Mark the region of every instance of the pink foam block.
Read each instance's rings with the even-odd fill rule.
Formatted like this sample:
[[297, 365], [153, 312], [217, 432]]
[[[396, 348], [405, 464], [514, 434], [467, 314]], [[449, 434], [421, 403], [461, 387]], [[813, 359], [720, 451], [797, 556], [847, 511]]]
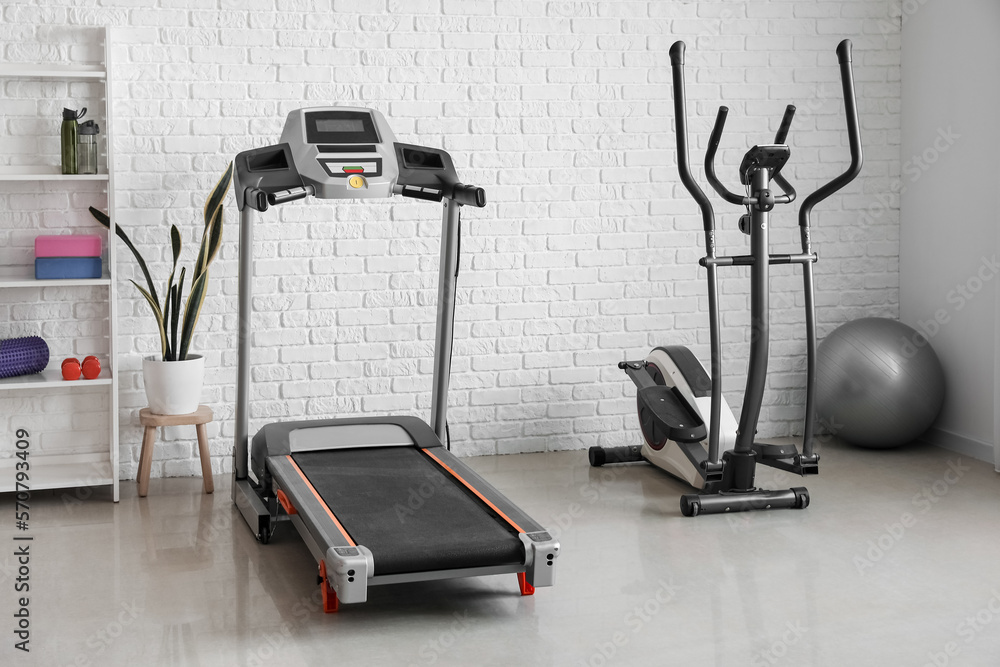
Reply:
[[58, 257], [101, 257], [101, 237], [96, 235], [42, 235], [35, 238], [35, 258]]

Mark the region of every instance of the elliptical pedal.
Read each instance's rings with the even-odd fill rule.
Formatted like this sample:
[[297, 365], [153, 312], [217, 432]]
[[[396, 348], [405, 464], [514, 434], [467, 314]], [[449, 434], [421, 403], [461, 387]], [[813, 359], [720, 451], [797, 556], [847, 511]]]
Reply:
[[654, 441], [663, 439], [688, 443], [700, 442], [707, 438], [707, 430], [703, 421], [687, 402], [677, 388], [660, 385], [641, 388], [637, 393], [639, 405], [639, 417], [644, 430], [648, 428], [650, 433], [656, 434]]

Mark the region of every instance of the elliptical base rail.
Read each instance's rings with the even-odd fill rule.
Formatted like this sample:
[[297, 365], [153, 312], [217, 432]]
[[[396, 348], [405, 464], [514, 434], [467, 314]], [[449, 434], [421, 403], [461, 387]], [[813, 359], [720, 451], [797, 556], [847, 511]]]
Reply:
[[702, 514], [716, 514], [777, 509], [805, 509], [809, 504], [809, 493], [805, 487], [794, 487], [790, 489], [772, 491], [757, 489], [699, 494], [686, 494], [681, 496], [680, 505], [683, 516], [692, 517]]

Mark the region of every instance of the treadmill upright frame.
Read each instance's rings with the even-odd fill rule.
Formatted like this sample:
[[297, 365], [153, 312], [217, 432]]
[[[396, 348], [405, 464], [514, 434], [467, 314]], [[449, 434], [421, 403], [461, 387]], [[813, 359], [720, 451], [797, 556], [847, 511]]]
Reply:
[[[273, 508], [268, 508], [260, 499], [249, 481], [249, 439], [250, 362], [253, 283], [253, 233], [254, 209], [247, 200], [256, 200], [255, 196], [248, 193], [240, 212], [240, 235], [238, 281], [238, 339], [237, 392], [233, 499], [257, 537], [266, 541], [273, 528]], [[443, 203], [442, 230], [440, 253], [439, 280], [431, 403], [431, 426], [441, 443], [447, 442], [447, 398], [450, 382], [459, 254], [460, 205], [445, 198]]]
[[[394, 143], [400, 163], [400, 180], [392, 188], [393, 193], [443, 203], [430, 427], [437, 442], [424, 452], [450, 474], [456, 484], [463, 484], [514, 528], [523, 546], [523, 562], [492, 566], [378, 574], [371, 551], [352, 539], [290, 456], [267, 456], [265, 479], [253, 479], [250, 463], [250, 365], [253, 282], [253, 239], [254, 211], [265, 212], [269, 206], [314, 195], [317, 187], [304, 181], [295, 169], [293, 152], [286, 143], [237, 155], [235, 186], [240, 215], [237, 390], [232, 499], [259, 541], [267, 543], [279, 519], [289, 519], [319, 563], [325, 602], [330, 589], [335, 595], [327, 610], [335, 611], [337, 600], [346, 603], [365, 602], [369, 585], [511, 573], [517, 573], [522, 594], [530, 594], [536, 587], [553, 585], [554, 563], [560, 549], [558, 540], [454, 455], [440, 445], [447, 441], [447, 402], [451, 365], [459, 254], [461, 204], [485, 205], [481, 189], [456, 183], [428, 184], [417, 166], [405, 165], [406, 153], [423, 148]], [[252, 159], [266, 164], [265, 175], [248, 175]], [[322, 422], [326, 424], [359, 424], [373, 420], [348, 418]], [[372, 112], [375, 121], [382, 124], [386, 135], [392, 136], [379, 113]], [[454, 175], [449, 155], [440, 150], [440, 157]], [[374, 421], [395, 423], [416, 418], [381, 418]], [[410, 170], [406, 185], [401, 174]], [[261, 186], [265, 179], [270, 187]]]

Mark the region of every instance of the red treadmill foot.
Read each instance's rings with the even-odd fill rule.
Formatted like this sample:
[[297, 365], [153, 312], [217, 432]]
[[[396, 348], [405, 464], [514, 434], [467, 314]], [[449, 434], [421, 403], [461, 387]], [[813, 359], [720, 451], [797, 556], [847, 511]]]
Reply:
[[319, 567], [321, 593], [322, 595], [323, 609], [325, 613], [334, 613], [339, 611], [339, 601], [335, 591], [330, 586], [327, 580], [325, 562], [321, 561]]
[[522, 573], [517, 573], [517, 577], [520, 590], [522, 596], [533, 595], [535, 591], [535, 587], [526, 581], [526, 573], [520, 572]]

